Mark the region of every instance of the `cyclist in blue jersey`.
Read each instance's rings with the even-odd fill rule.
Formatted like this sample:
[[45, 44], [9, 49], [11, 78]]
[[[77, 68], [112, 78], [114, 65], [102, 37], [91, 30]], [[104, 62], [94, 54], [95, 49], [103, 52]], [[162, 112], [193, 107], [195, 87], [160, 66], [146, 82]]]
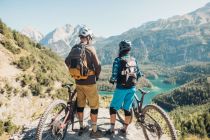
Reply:
[[116, 113], [121, 107], [124, 111], [125, 117], [123, 128], [118, 131], [123, 135], [126, 136], [127, 128], [131, 119], [131, 108], [134, 97], [134, 95], [136, 91], [136, 83], [138, 79], [138, 78], [142, 76], [142, 74], [139, 69], [137, 62], [135, 58], [131, 57], [130, 52], [132, 46], [130, 41], [124, 40], [119, 43], [119, 55], [114, 61], [112, 71], [112, 75], [109, 81], [110, 83], [114, 84], [115, 82], [117, 83], [116, 88], [113, 95], [113, 98], [110, 105], [110, 122], [111, 126], [109, 130], [106, 131], [105, 135], [108, 136], [113, 136], [115, 131], [114, 132], [116, 117]]

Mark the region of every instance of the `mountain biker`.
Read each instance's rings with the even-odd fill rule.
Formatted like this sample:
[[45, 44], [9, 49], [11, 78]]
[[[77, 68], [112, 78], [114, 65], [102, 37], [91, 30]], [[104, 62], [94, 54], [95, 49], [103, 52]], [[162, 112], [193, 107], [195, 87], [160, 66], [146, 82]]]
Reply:
[[112, 75], [109, 81], [110, 83], [114, 84], [115, 82], [117, 83], [116, 88], [113, 95], [113, 98], [110, 105], [110, 120], [111, 128], [106, 131], [105, 135], [108, 136], [113, 136], [114, 134], [114, 130], [116, 118], [116, 112], [122, 107], [124, 110], [125, 118], [123, 126], [119, 131], [119, 133], [126, 137], [127, 129], [127, 128], [131, 119], [131, 108], [134, 97], [134, 94], [136, 91], [135, 85], [138, 78], [142, 76], [142, 74], [139, 69], [137, 62], [134, 58], [130, 56], [130, 51], [132, 46], [130, 41], [126, 40], [124, 40], [119, 43], [119, 57], [115, 58], [113, 65], [112, 71]]
[[95, 48], [92, 45], [93, 34], [91, 30], [85, 26], [83, 26], [79, 31], [79, 33], [80, 43], [73, 46], [68, 56], [65, 61], [65, 62], [69, 69], [71, 76], [75, 79], [76, 83], [77, 99], [77, 112], [79, 120], [80, 128], [78, 135], [81, 136], [84, 132], [88, 130], [88, 127], [83, 125], [83, 116], [84, 108], [86, 105], [86, 99], [91, 109], [90, 114], [92, 125], [92, 130], [90, 134], [90, 137], [95, 138], [101, 137], [102, 135], [102, 131], [98, 129], [97, 128], [97, 120], [99, 104], [99, 96], [97, 90], [96, 81], [98, 80], [100, 72], [101, 72], [101, 65], [99, 60], [97, 56]]

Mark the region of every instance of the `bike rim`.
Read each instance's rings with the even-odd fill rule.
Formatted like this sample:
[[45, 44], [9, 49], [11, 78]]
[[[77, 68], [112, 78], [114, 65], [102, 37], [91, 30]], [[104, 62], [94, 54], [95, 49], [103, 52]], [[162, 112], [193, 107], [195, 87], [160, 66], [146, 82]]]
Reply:
[[146, 134], [149, 139], [153, 139], [162, 140], [160, 139], [167, 140], [172, 140], [176, 139], [176, 137], [173, 130], [172, 129], [172, 125], [167, 115], [164, 111], [157, 107], [152, 105], [148, 106], [143, 109], [143, 113], [145, 118], [144, 117], [144, 122], [143, 126], [146, 131], [147, 134]]
[[59, 104], [57, 105], [49, 111], [47, 117], [46, 117], [44, 122], [42, 126], [42, 131], [41, 136], [42, 140], [52, 140], [50, 139], [55, 140], [55, 139], [58, 140], [62, 140], [64, 134], [65, 128], [65, 127], [62, 129], [60, 129], [60, 126], [63, 122], [65, 115], [65, 107], [67, 107], [63, 104]]

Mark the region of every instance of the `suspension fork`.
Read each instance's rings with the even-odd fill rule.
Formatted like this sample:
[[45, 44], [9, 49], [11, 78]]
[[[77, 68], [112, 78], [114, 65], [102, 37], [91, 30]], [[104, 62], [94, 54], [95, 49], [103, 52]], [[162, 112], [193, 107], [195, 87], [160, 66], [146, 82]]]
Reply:
[[67, 110], [68, 110], [62, 123], [61, 126], [63, 128], [67, 125], [68, 121], [71, 121], [72, 125], [72, 129], [73, 131], [74, 118], [73, 114], [74, 116], [73, 103], [74, 102], [68, 102], [67, 106]]
[[[72, 92], [69, 88], [68, 93], [69, 91], [69, 102], [67, 102], [67, 108], [66, 106], [67, 112], [66, 114], [65, 112], [65, 117], [63, 121], [62, 122], [60, 127], [63, 128], [67, 125], [67, 121], [72, 121], [72, 120], [71, 116], [72, 117], [73, 110], [72, 106], [73, 108], [72, 100], [73, 98], [76, 93], [76, 91]], [[58, 112], [60, 113], [56, 116], [60, 115], [60, 114], [62, 111], [61, 109], [61, 112]]]

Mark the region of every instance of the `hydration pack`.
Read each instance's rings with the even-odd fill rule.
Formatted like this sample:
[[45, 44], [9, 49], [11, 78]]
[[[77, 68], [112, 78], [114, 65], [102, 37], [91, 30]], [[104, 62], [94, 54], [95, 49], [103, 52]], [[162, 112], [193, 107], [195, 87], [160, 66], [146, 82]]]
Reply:
[[137, 79], [137, 65], [135, 59], [131, 57], [127, 58], [119, 58], [121, 59], [120, 62], [121, 67], [120, 72], [120, 74], [118, 80], [121, 85], [126, 88], [129, 88], [136, 85]]
[[79, 45], [75, 45], [71, 50], [67, 58], [66, 57], [66, 62], [69, 68], [70, 75], [75, 79], [78, 80], [83, 79], [87, 79], [89, 75], [94, 75], [95, 73], [94, 71], [89, 69], [88, 66], [87, 62], [86, 53], [92, 53], [87, 49], [86, 49], [85, 45], [81, 44], [77, 44]]

